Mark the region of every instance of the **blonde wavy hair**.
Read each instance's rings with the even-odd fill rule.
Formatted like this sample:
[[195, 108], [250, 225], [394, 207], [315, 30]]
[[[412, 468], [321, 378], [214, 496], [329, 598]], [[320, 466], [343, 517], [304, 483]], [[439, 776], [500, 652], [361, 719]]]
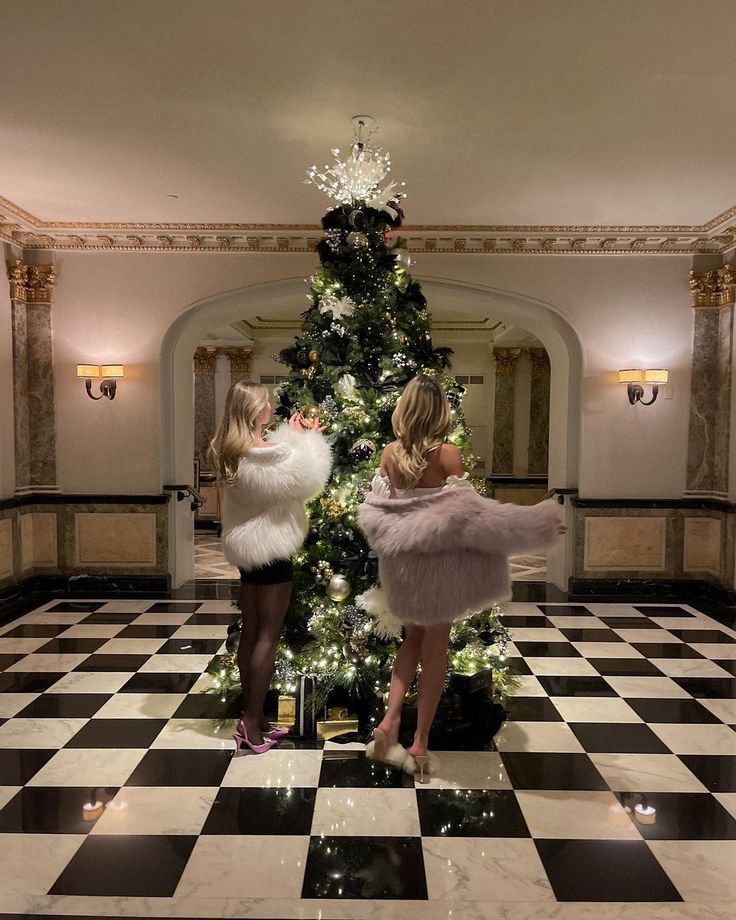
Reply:
[[256, 441], [256, 421], [269, 399], [269, 392], [265, 386], [252, 381], [239, 381], [232, 385], [227, 395], [223, 417], [215, 436], [210, 443], [209, 452], [210, 462], [219, 482], [232, 483], [235, 479], [240, 461], [247, 451]]
[[445, 440], [452, 421], [450, 406], [444, 391], [436, 378], [425, 374], [420, 374], [409, 382], [403, 391], [392, 415], [392, 424], [396, 440], [392, 456], [392, 462], [406, 488], [413, 488], [420, 482], [428, 463], [427, 456], [430, 450], [442, 444]]

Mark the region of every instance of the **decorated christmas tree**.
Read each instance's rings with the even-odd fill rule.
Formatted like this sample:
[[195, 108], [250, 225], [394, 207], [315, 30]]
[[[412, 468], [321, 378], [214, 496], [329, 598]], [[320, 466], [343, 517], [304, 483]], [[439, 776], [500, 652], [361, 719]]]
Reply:
[[[371, 143], [364, 119], [357, 119], [355, 138], [346, 154], [332, 149], [333, 164], [308, 170], [308, 179], [334, 202], [322, 219], [324, 236], [315, 248], [321, 262], [310, 279], [302, 327], [294, 343], [277, 357], [291, 370], [278, 392], [277, 422], [297, 408], [306, 418], [320, 421], [333, 448], [334, 472], [323, 494], [309, 505], [310, 530], [303, 549], [295, 556], [296, 574], [274, 685], [281, 693], [294, 693], [298, 675], [313, 676], [319, 700], [339, 701], [345, 708], [366, 712], [374, 701], [378, 710], [387, 685], [398, 635], [392, 627], [390, 613], [382, 609], [376, 561], [356, 523], [357, 511], [376, 471], [382, 448], [393, 439], [391, 416], [404, 385], [418, 373], [436, 375], [447, 393], [455, 419], [448, 439], [461, 449], [468, 471], [476, 465], [462, 411], [464, 390], [449, 373], [452, 350], [433, 346], [430, 314], [419, 282], [410, 275], [411, 258], [398, 232], [403, 219], [401, 187], [389, 180], [390, 156]], [[453, 628], [450, 653], [450, 674], [464, 675], [466, 686], [485, 687], [489, 699], [503, 697], [511, 674], [505, 656], [506, 634], [494, 611], [486, 611]], [[239, 695], [237, 662], [229, 655], [213, 662], [212, 672], [223, 698]], [[473, 481], [483, 491], [483, 480]]]

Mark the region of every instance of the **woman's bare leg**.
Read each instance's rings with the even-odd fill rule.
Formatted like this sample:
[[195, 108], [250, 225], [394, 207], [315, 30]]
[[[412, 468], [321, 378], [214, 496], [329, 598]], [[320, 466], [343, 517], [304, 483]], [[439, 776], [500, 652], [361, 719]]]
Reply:
[[413, 756], [427, 754], [428, 737], [442, 692], [447, 670], [447, 655], [451, 623], [425, 627], [420, 653], [421, 667], [418, 688], [418, 712], [417, 727], [410, 752]]
[[243, 720], [250, 741], [255, 744], [262, 743], [263, 708], [266, 694], [274, 673], [275, 659], [284, 619], [289, 606], [292, 585], [290, 581], [278, 584], [256, 586], [257, 634], [250, 658], [248, 670], [248, 695], [244, 701]]
[[406, 695], [415, 677], [423, 641], [424, 631], [423, 627], [408, 624], [405, 628], [405, 636], [398, 650], [392, 672], [387, 708], [383, 719], [377, 727], [386, 734], [388, 746], [397, 744], [400, 727], [401, 715]]

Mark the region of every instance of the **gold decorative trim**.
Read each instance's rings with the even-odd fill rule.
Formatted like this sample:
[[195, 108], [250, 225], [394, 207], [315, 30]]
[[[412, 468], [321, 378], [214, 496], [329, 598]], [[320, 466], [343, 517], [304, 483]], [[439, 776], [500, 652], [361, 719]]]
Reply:
[[706, 271], [691, 271], [689, 284], [692, 296], [692, 306], [697, 309], [718, 309], [724, 306], [732, 305], [736, 300], [736, 287], [733, 266], [726, 265], [716, 270]]
[[224, 347], [221, 352], [229, 358], [231, 373], [248, 374], [250, 373], [253, 354], [253, 349], [244, 347]]
[[194, 357], [194, 373], [214, 373], [215, 367], [218, 350], [216, 347], [199, 347], [195, 350]]
[[493, 350], [493, 357], [496, 363], [496, 375], [503, 377], [511, 377], [515, 372], [517, 363], [522, 351], [522, 348], [501, 348]]
[[53, 300], [55, 277], [55, 269], [53, 265], [29, 265], [21, 260], [7, 261], [7, 266], [11, 299], [17, 301], [30, 304], [52, 304]]

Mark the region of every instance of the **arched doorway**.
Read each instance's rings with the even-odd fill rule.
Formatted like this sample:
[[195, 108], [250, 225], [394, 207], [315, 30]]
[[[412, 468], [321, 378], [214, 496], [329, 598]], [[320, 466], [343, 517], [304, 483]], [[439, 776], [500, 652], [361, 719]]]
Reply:
[[[549, 439], [549, 484], [555, 488], [573, 488], [577, 486], [580, 418], [580, 386], [582, 371], [582, 351], [576, 332], [550, 304], [513, 292], [426, 275], [418, 277], [430, 305], [452, 313], [490, 313], [501, 321], [525, 328], [541, 342], [547, 352], [551, 364]], [[216, 295], [191, 305], [172, 323], [163, 340], [161, 354], [161, 460], [162, 484], [191, 482], [194, 421], [192, 354], [202, 338], [214, 327], [235, 322], [247, 314], [276, 312], [301, 301], [304, 294], [304, 281], [301, 277], [263, 283]], [[194, 577], [194, 551], [192, 519], [187, 502], [171, 502], [169, 525], [169, 569], [174, 587]], [[566, 542], [553, 550], [548, 561], [548, 579], [562, 589], [566, 586], [572, 560], [572, 537], [571, 533]]]

